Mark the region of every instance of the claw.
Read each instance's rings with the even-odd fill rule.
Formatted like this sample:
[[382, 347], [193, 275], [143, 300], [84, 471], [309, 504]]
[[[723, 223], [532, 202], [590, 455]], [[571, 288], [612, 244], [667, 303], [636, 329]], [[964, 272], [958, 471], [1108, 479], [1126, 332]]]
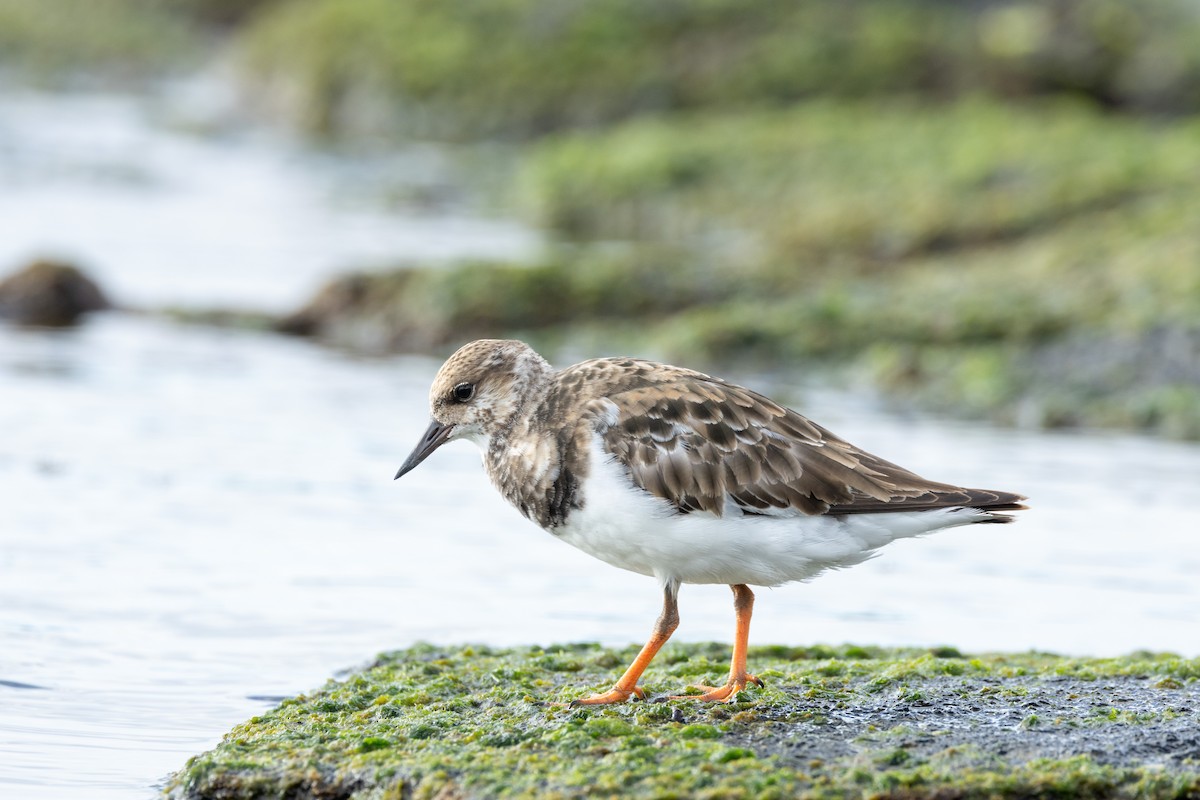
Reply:
[[720, 687], [713, 687], [702, 685], [692, 687], [700, 690], [703, 694], [695, 695], [685, 695], [673, 696], [669, 699], [704, 701], [709, 702], [734, 702], [740, 692], [744, 690], [749, 683], [762, 688], [765, 684], [758, 678], [750, 673], [735, 678], [731, 676], [725, 685]]
[[631, 699], [640, 700], [646, 700], [646, 693], [642, 687], [635, 685], [631, 691], [615, 687], [606, 692], [589, 697], [574, 700], [567, 704], [570, 708], [576, 708], [587, 705], [598, 705], [624, 702]]

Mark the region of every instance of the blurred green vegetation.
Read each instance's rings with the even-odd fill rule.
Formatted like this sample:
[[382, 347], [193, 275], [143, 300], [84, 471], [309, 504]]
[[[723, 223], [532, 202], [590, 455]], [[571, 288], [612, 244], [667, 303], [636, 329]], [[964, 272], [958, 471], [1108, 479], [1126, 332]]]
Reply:
[[470, 264], [454, 269], [412, 270], [342, 282], [299, 319], [305, 332], [359, 348], [427, 350], [502, 331], [550, 342], [590, 335], [610, 350], [628, 347], [694, 363], [747, 361], [770, 366], [837, 362], [889, 392], [937, 408], [1033, 424], [1135, 427], [1200, 439], [1200, 331], [1168, 349], [1159, 345], [1167, 331], [1197, 330], [1200, 311], [1200, 123], [1190, 117], [1167, 122], [1108, 114], [1078, 102], [1044, 100], [1028, 107], [977, 98], [932, 107], [920, 102], [821, 101], [786, 110], [636, 120], [598, 132], [557, 133], [529, 146], [518, 184], [524, 206], [563, 241], [573, 242], [532, 265]]
[[156, 0], [161, 7], [183, 18], [208, 25], [232, 26], [249, 22], [266, 10], [291, 0]]
[[0, 66], [38, 77], [57, 76], [64, 73], [104, 71], [125, 77], [141, 76], [175, 62], [194, 47], [193, 33], [185, 22], [168, 12], [161, 0], [53, 0], [47, 3], [36, 0], [0, 0]]
[[1166, 124], [1100, 114], [1082, 103], [1046, 102], [1024, 106], [972, 99], [936, 106], [911, 101], [815, 101], [781, 112], [693, 115], [639, 121], [592, 133], [545, 137], [532, 150], [522, 176], [527, 204], [541, 223], [570, 238], [677, 239], [721, 227], [753, 232], [770, 256], [820, 269], [855, 261], [859, 266], [891, 264], [914, 254], [1006, 242], [1129, 203], [1146, 194], [1190, 190], [1200, 176], [1199, 123]]
[[[257, 100], [309, 133], [337, 139], [382, 132], [464, 142], [505, 138], [516, 155], [511, 179], [494, 200], [505, 213], [520, 213], [550, 233], [552, 247], [533, 264], [478, 264], [341, 278], [280, 327], [369, 350], [445, 348], [471, 336], [513, 334], [549, 343], [589, 339], [588, 350], [630, 349], [701, 364], [747, 360], [766, 366], [831, 365], [907, 401], [1032, 424], [1136, 427], [1200, 439], [1200, 139], [1200, 4], [1186, 0], [985, 0], [965, 4], [946, 0], [504, 0], [487, 4], [465, 0], [68, 0], [53, 4], [0, 0], [0, 61], [149, 63], [184, 40], [225, 35]], [[95, 35], [63, 23], [65, 7], [95, 18]]]
[[1117, 0], [938, 2], [931, 0], [696, 0], [671, 2], [518, 0], [496, 3], [365, 0], [294, 0], [248, 25], [241, 39], [249, 76], [292, 97], [291, 118], [318, 135], [352, 136], [361, 123], [451, 140], [501, 136], [523, 144], [508, 203], [549, 231], [560, 245], [534, 265], [471, 264], [456, 269], [347, 277], [284, 326], [368, 349], [431, 349], [478, 335], [514, 334], [549, 342], [592, 337], [604, 351], [627, 348], [700, 364], [751, 359], [765, 366], [835, 364], [895, 396], [955, 411], [1045, 425], [1092, 424], [1147, 428], [1180, 437], [1200, 436], [1200, 210], [1200, 6], [1173, 0], [1148, 4]]
[[383, 111], [399, 130], [463, 139], [496, 134], [530, 136], [565, 127], [602, 125], [641, 114], [709, 108], [748, 108], [787, 105], [817, 96], [858, 97], [912, 93], [944, 98], [979, 92], [1011, 97], [1068, 91], [1110, 106], [1188, 112], [1200, 107], [1200, 21], [1195, 4], [1182, 0], [1058, 0], [1050, 2], [915, 0], [659, 0], [508, 0], [486, 4], [468, 0], [292, 0], [250, 26], [244, 37], [251, 74], [289, 86], [295, 119], [322, 134], [353, 129], [364, 104]]
[[267, 8], [288, 0], [0, 0], [0, 68], [26, 78], [57, 80], [82, 77], [108, 79], [133, 83], [160, 76], [163, 71], [186, 67], [203, 59], [224, 28], [248, 21]]
[[853, 98], [914, 95], [945, 100], [980, 93], [1006, 98], [1069, 93], [1115, 108], [1183, 114], [1200, 110], [1200, 11], [1191, 0], [1049, 0], [978, 0], [969, 4], [944, 0], [561, 0], [167, 0], [0, 0], [0, 65], [31, 60], [48, 68], [146, 65], [186, 52], [181, 43], [231, 29], [249, 80], [286, 88], [298, 122], [322, 133], [351, 132], [365, 102], [402, 129], [467, 140], [493, 134], [536, 136], [566, 127], [598, 127], [639, 115], [693, 110], [785, 107], [817, 97]]

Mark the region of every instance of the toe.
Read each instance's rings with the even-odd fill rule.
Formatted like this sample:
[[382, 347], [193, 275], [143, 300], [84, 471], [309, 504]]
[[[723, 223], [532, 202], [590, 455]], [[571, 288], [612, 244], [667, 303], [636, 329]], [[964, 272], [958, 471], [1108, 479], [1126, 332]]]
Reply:
[[720, 687], [712, 687], [700, 685], [689, 687], [700, 690], [701, 694], [680, 695], [669, 697], [672, 699], [691, 700], [709, 702], [734, 702], [740, 692], [744, 690], [749, 683], [760, 687], [764, 686], [763, 682], [755, 676], [748, 674], [738, 678], [732, 678], [724, 685]]
[[631, 699], [643, 700], [647, 697], [643, 687], [635, 686], [631, 691], [615, 687], [606, 692], [584, 698], [573, 700], [568, 705], [573, 708], [590, 705], [598, 705], [618, 703], [627, 701]]

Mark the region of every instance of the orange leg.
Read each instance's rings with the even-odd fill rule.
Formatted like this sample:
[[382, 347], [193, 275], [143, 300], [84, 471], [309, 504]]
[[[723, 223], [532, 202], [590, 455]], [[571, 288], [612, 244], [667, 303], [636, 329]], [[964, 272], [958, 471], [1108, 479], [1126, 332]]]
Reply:
[[746, 671], [747, 651], [750, 621], [753, 607], [754, 596], [749, 587], [743, 584], [731, 585], [735, 599], [734, 604], [736, 620], [736, 629], [729, 677], [725, 685], [720, 687], [697, 686], [705, 693], [698, 695], [687, 695], [671, 699], [690, 699], [706, 701], [733, 701], [748, 684], [764, 685], [760, 679]]
[[632, 696], [638, 699], [645, 699], [646, 693], [637, 683], [642, 674], [651, 661], [678, 626], [679, 618], [677, 603], [678, 584], [670, 581], [664, 588], [664, 606], [650, 637], [633, 662], [612, 688], [607, 692], [570, 702], [571, 707], [584, 705], [607, 704], [626, 701]]

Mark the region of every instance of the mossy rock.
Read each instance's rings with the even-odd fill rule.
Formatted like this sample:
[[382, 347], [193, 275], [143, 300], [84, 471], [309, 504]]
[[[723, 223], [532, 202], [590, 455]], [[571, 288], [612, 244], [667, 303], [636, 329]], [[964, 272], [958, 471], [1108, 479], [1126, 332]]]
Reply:
[[[738, 273], [705, 268], [705, 258], [690, 256], [683, 247], [653, 246], [606, 251], [599, 249], [553, 251], [530, 263], [473, 262], [429, 268], [411, 267], [382, 272], [346, 274], [331, 280], [302, 308], [281, 318], [275, 327], [282, 332], [312, 337], [337, 346], [368, 352], [428, 352], [473, 338], [501, 335], [530, 336], [599, 321], [626, 328], [630, 321], [667, 316], [682, 309], [717, 301], [731, 292]], [[685, 270], [675, 268], [686, 261], [690, 267]]]
[[[892, 650], [869, 647], [752, 647], [751, 666], [767, 687], [743, 692], [734, 703], [710, 705], [684, 699], [571, 709], [569, 700], [609, 687], [637, 649], [580, 645], [507, 649], [419, 646], [387, 654], [362, 670], [237, 726], [214, 751], [195, 757], [171, 781], [166, 793], [173, 798], [640, 797], [1181, 798], [1200, 791], [1200, 661], [1143, 653], [1120, 659], [1069, 659], [1042, 654], [965, 656], [954, 649]], [[729, 655], [723, 645], [687, 644], [666, 647], [644, 677], [652, 694], [675, 693], [688, 683], [719, 681]]]

